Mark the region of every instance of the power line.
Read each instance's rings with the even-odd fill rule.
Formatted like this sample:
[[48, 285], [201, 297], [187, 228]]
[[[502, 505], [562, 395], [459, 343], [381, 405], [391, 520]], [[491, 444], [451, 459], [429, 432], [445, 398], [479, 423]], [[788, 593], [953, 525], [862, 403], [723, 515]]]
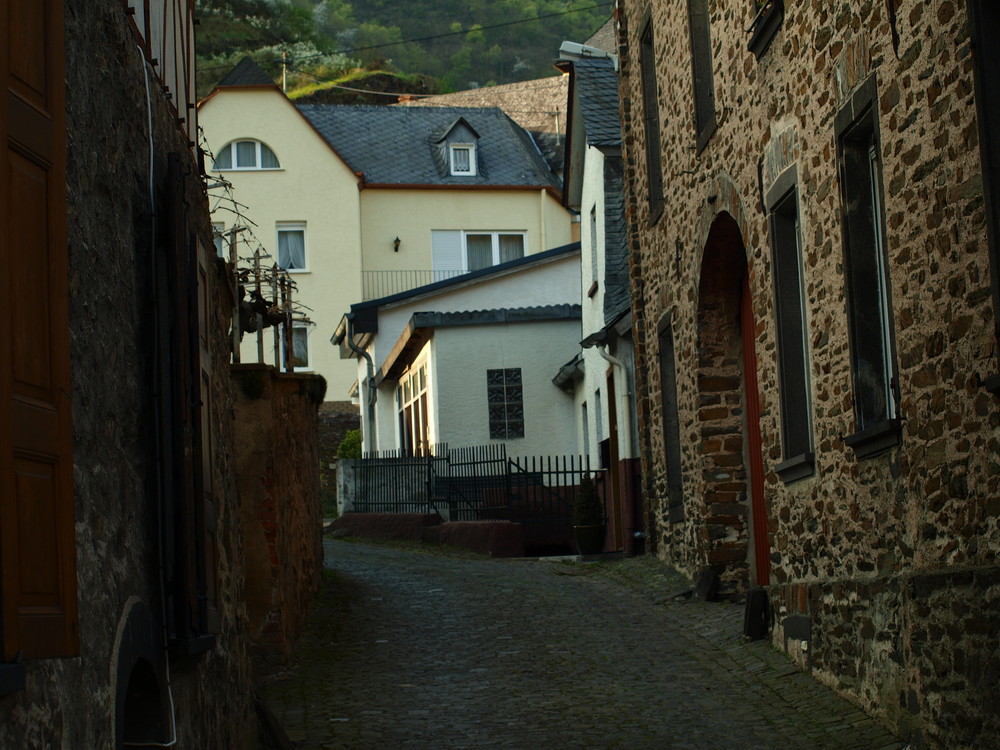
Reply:
[[[537, 21], [600, 8], [612, 5], [612, 2], [601, 2], [593, 5], [529, 18], [488, 25], [423, 37], [354, 48], [327, 53], [318, 53], [296, 57], [288, 57], [288, 61], [299, 61], [339, 54], [347, 55], [353, 53], [412, 43], [423, 42], [467, 34], [474, 31], [482, 31]], [[221, 69], [227, 69], [232, 66], [215, 66], [207, 68], [200, 68], [202, 72]], [[260, 61], [264, 63], [281, 63], [281, 59]]]

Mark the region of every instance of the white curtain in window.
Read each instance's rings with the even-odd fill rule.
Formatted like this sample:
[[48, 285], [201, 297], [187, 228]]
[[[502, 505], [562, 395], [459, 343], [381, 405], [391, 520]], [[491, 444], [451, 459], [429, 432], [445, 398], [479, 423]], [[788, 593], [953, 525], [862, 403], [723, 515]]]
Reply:
[[261, 158], [261, 168], [268, 169], [276, 169], [280, 167], [280, 165], [276, 156], [270, 148], [262, 143], [260, 144]]
[[524, 257], [524, 237], [521, 235], [507, 235], [501, 234], [499, 237], [499, 262], [502, 263]]
[[232, 169], [232, 144], [227, 144], [219, 153], [216, 157], [215, 162], [215, 170]]
[[470, 172], [470, 149], [466, 147], [455, 147], [452, 149], [453, 163], [453, 171], [457, 173], [465, 173]]
[[236, 166], [240, 168], [251, 168], [257, 166], [256, 149], [256, 142], [252, 141], [240, 141], [236, 143], [237, 151]]
[[308, 337], [308, 329], [304, 326], [294, 326], [292, 339], [294, 348], [293, 357], [293, 364], [295, 368], [309, 368]]
[[492, 242], [492, 236], [487, 234], [485, 235], [473, 235], [471, 234], [466, 236], [468, 270], [473, 271], [488, 267], [493, 265]]
[[305, 269], [304, 230], [300, 229], [278, 230], [278, 265], [282, 268], [288, 270]]

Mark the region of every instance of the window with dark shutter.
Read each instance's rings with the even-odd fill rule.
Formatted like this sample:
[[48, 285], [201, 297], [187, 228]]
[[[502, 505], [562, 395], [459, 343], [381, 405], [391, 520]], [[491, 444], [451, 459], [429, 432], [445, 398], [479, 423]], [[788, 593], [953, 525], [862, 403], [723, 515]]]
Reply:
[[806, 327], [803, 292], [801, 238], [797, 193], [797, 171], [791, 167], [779, 179], [767, 195], [772, 252], [778, 356], [779, 394], [781, 409], [783, 460], [776, 468], [777, 473], [787, 482], [813, 475], [814, 469]]
[[[1000, 371], [1000, 47], [994, 39], [996, 31], [1000, 26], [1000, 5], [993, 0], [970, 0], [969, 9], [972, 31], [973, 55], [975, 67], [976, 101], [980, 140], [984, 199], [985, 203], [994, 315], [994, 332], [997, 342], [998, 371]], [[986, 385], [992, 392], [1000, 394], [1000, 373], [987, 378]]]
[[896, 367], [892, 329], [889, 279], [885, 244], [880, 157], [875, 110], [876, 94], [874, 77], [861, 87], [848, 104], [837, 116], [837, 139], [841, 179], [843, 234], [847, 303], [852, 361], [852, 382], [856, 432], [844, 440], [861, 457], [877, 454], [898, 443], [900, 433], [896, 402]]
[[683, 487], [681, 472], [681, 454], [679, 417], [677, 395], [675, 353], [673, 333], [669, 315], [659, 324], [659, 355], [662, 421], [667, 479], [668, 505], [668, 520], [672, 523], [684, 520]]
[[655, 222], [662, 212], [664, 204], [662, 172], [660, 150], [659, 110], [652, 19], [648, 18], [640, 38], [640, 56], [646, 145], [647, 181], [650, 221]]
[[0, 0], [0, 39], [6, 52], [0, 56], [0, 74], [6, 99], [5, 117], [0, 117], [0, 143], [4, 144], [0, 167], [0, 457], [0, 694], [24, 688], [23, 668], [13, 660], [74, 656], [78, 654], [76, 559], [74, 513], [68, 299], [65, 90], [63, 46], [63, 3], [53, 0], [35, 2]]
[[697, 150], [702, 149], [716, 129], [713, 65], [711, 46], [710, 19], [706, 0], [689, 0], [689, 17], [695, 110], [694, 119], [697, 137]]

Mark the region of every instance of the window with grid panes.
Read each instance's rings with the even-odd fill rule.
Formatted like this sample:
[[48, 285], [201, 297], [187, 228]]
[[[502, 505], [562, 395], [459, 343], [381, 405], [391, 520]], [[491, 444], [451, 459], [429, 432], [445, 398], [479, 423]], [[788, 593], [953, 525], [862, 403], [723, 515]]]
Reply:
[[505, 369], [487, 369], [487, 378], [489, 423], [490, 439], [524, 438], [524, 415], [522, 377], [520, 368], [507, 368]]

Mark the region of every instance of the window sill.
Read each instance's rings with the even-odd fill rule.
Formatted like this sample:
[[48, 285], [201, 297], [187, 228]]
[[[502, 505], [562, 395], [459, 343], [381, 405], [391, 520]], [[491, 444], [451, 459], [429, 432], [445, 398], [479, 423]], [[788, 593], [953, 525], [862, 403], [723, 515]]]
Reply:
[[25, 676], [24, 665], [20, 663], [2, 663], [0, 666], [0, 696], [22, 691], [25, 689]]
[[284, 171], [284, 168], [247, 167], [241, 168], [235, 168], [232, 167], [228, 168], [213, 168], [209, 171], [218, 172], [273, 172]]
[[773, 0], [765, 13], [757, 17], [752, 28], [752, 35], [748, 44], [748, 50], [752, 52], [758, 60], [766, 53], [773, 39], [782, 25], [784, 14], [784, 0]]
[[901, 421], [897, 419], [888, 419], [844, 438], [844, 442], [855, 451], [857, 458], [866, 458], [878, 455], [899, 444], [901, 433]]
[[815, 454], [812, 452], [806, 452], [785, 460], [775, 466], [775, 471], [784, 483], [788, 484], [808, 477], [814, 475], [815, 471]]
[[1000, 374], [987, 377], [983, 384], [986, 389], [993, 394], [1000, 395]]

